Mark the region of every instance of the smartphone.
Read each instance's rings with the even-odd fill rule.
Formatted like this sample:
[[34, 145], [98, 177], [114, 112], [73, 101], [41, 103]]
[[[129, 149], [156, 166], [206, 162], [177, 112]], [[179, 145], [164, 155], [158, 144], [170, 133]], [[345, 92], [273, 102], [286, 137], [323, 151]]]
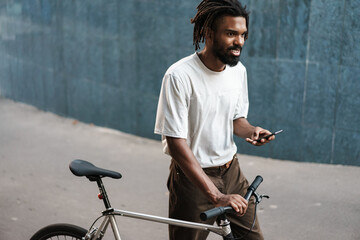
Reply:
[[275, 135], [279, 134], [280, 133], [284, 131], [282, 130], [278, 130], [280, 131], [277, 131], [273, 133], [260, 138], [256, 140], [253, 140], [260, 143], [261, 139], [267, 139], [272, 136]]

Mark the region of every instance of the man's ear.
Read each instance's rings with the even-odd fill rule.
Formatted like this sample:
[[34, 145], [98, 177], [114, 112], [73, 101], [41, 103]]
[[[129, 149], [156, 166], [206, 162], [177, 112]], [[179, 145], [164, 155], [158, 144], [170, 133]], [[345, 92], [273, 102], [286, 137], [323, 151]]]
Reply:
[[206, 42], [211, 43], [213, 43], [214, 36], [214, 32], [211, 28], [207, 28], [206, 34], [205, 37]]

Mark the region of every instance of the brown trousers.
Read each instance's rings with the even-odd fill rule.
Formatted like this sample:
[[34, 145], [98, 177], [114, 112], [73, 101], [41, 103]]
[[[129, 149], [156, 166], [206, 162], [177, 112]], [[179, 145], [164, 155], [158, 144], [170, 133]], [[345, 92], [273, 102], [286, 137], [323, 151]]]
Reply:
[[[215, 219], [211, 219], [205, 222], [200, 220], [200, 213], [214, 207], [213, 203], [186, 177], [173, 159], [170, 166], [170, 174], [168, 180], [168, 188], [170, 192], [169, 199], [169, 217], [188, 221], [199, 222], [209, 224], [214, 224]], [[229, 168], [222, 167], [214, 168], [205, 168], [204, 171], [209, 177], [220, 191], [225, 194], [239, 194], [244, 196], [249, 185], [248, 181], [242, 173], [236, 155], [235, 156]], [[245, 215], [241, 217], [228, 214], [227, 217], [231, 223], [232, 231], [235, 237], [239, 237], [246, 236], [242, 239], [251, 240], [262, 240], [263, 236], [257, 219], [255, 225], [251, 232], [247, 231], [251, 228], [253, 222], [255, 207], [253, 199], [250, 199], [247, 211]], [[170, 240], [205, 240], [209, 233], [208, 231], [179, 227], [169, 225], [169, 236]]]

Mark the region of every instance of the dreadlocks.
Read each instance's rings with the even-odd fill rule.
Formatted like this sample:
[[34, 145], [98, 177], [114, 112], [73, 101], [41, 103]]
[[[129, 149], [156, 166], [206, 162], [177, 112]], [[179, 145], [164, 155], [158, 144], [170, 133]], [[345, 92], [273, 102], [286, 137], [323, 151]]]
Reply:
[[[246, 26], [248, 30], [249, 14], [246, 10], [246, 7], [242, 7], [238, 0], [203, 0], [197, 7], [198, 11], [195, 16], [195, 17], [191, 19], [191, 23], [194, 24], [193, 41], [194, 46], [195, 44], [195, 50], [200, 49], [199, 43], [204, 41], [210, 29], [215, 30], [214, 26], [216, 19], [225, 15], [230, 16], [240, 16], [246, 18]], [[249, 35], [246, 32], [245, 41]]]

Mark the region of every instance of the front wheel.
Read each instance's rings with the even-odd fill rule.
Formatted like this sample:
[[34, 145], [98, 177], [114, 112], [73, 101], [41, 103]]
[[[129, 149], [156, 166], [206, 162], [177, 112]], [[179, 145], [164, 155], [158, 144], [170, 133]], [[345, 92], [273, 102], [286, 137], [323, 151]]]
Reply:
[[36, 232], [31, 238], [30, 240], [49, 240], [53, 239], [60, 240], [80, 240], [86, 235], [87, 231], [81, 227], [69, 224], [54, 224], [45, 227]]

